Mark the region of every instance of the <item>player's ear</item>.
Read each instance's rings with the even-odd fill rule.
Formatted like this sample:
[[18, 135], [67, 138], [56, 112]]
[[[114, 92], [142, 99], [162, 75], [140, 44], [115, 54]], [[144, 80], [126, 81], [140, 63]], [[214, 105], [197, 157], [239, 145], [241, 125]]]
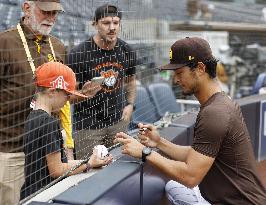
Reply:
[[206, 70], [206, 67], [204, 63], [200, 62], [198, 62], [197, 67], [198, 70], [200, 74], [204, 74]]

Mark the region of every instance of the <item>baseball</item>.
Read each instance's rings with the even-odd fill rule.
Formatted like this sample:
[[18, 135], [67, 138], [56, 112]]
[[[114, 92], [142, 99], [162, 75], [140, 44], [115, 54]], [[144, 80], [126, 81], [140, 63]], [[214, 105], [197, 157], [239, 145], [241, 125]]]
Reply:
[[97, 145], [93, 148], [96, 150], [97, 156], [98, 158], [103, 159], [108, 155], [108, 149], [103, 145]]

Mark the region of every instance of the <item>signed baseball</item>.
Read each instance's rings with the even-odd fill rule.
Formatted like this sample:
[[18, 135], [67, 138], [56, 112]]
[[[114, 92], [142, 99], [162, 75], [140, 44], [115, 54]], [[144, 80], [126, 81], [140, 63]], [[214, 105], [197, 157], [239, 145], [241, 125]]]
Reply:
[[99, 159], [104, 159], [108, 154], [108, 149], [103, 145], [97, 145], [93, 148], [96, 149], [97, 157], [101, 158]]

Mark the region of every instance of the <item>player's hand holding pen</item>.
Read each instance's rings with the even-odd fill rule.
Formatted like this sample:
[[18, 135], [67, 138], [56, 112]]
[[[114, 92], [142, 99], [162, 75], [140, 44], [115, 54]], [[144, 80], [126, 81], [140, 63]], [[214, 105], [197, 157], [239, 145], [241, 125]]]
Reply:
[[118, 143], [122, 144], [121, 151], [123, 154], [127, 154], [133, 157], [140, 158], [142, 157], [142, 151], [144, 147], [144, 145], [142, 144], [136, 139], [122, 132], [120, 132], [116, 134], [115, 138], [114, 143]]
[[145, 146], [150, 147], [157, 147], [157, 146], [161, 139], [155, 127], [151, 125], [144, 125], [140, 123], [138, 126], [139, 126], [139, 128], [138, 137], [140, 141], [122, 132], [118, 133], [117, 133], [115, 138], [114, 143], [118, 143], [122, 144], [121, 150], [123, 154], [127, 154], [134, 157], [139, 158], [143, 157], [142, 156], [142, 151]]
[[157, 131], [156, 127], [152, 125], [145, 125], [141, 123], [138, 124], [139, 130], [138, 137], [141, 143], [146, 146], [149, 147], [153, 147], [151, 148], [157, 147], [158, 143], [160, 142], [161, 138], [158, 132]]

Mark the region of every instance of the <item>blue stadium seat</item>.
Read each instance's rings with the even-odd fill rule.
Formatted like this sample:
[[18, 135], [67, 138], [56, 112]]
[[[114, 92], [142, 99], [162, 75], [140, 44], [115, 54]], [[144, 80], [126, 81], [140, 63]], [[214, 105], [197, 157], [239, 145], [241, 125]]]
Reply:
[[260, 89], [260, 88], [265, 87], [266, 87], [266, 72], [264, 73], [259, 74], [259, 76], [258, 76], [252, 91], [252, 94], [258, 94]]
[[164, 83], [153, 83], [148, 86], [148, 90], [156, 107], [158, 114], [159, 112], [160, 117], [162, 117], [164, 116], [166, 112], [173, 113], [177, 113], [181, 112], [181, 106], [177, 102], [171, 87], [168, 84]]
[[142, 86], [137, 86], [136, 106], [135, 110], [133, 113], [132, 120], [135, 125], [139, 123], [139, 122], [152, 124], [160, 119], [160, 117], [157, 112], [155, 106], [152, 102], [148, 92], [146, 88]]

